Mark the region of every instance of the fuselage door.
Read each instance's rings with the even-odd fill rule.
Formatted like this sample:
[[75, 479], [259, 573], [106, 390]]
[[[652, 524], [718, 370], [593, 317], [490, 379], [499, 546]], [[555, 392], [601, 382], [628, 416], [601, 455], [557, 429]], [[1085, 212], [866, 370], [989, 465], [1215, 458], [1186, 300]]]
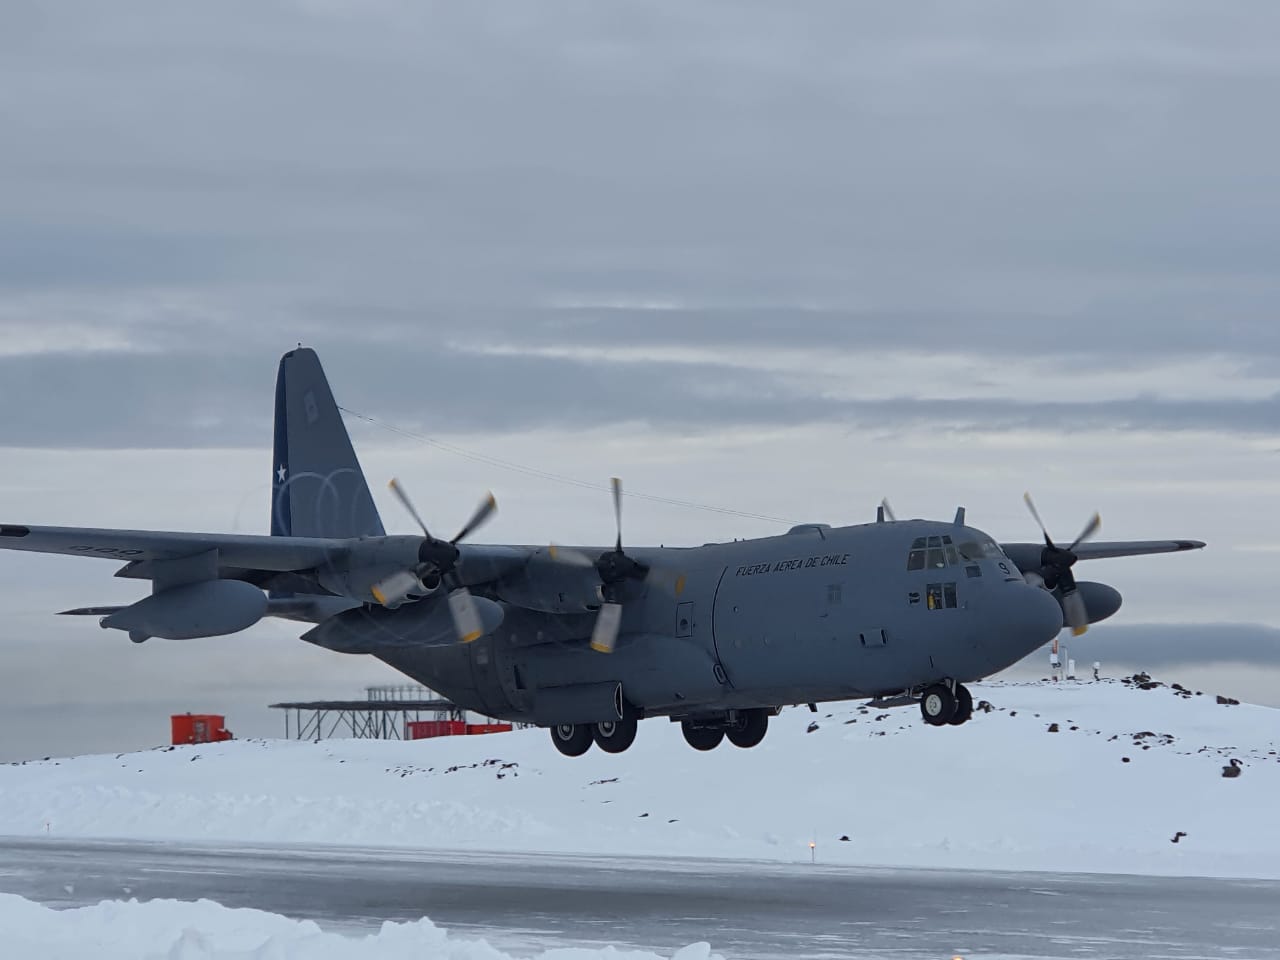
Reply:
[[675, 637], [680, 638], [688, 638], [692, 636], [694, 627], [694, 603], [690, 601], [677, 604]]

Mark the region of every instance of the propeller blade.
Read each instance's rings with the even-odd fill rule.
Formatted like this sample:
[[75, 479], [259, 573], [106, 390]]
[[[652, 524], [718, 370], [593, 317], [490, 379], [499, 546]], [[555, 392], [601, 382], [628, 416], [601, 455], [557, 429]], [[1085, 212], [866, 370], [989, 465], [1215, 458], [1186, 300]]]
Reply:
[[1100, 528], [1101, 524], [1100, 513], [1096, 512], [1084, 529], [1072, 544], [1067, 549], [1072, 552], [1080, 544], [1094, 536]]
[[467, 537], [486, 522], [497, 511], [496, 500], [491, 491], [484, 498], [469, 521], [463, 527], [449, 543], [456, 545]]
[[622, 553], [622, 532], [621, 528], [622, 506], [622, 487], [620, 478], [614, 476], [611, 480], [611, 485], [614, 505], [617, 534], [616, 547], [616, 551]]
[[644, 577], [644, 583], [649, 586], [671, 592], [676, 596], [680, 596], [684, 591], [687, 579], [685, 574], [673, 569], [661, 569], [651, 566]]
[[1046, 544], [1051, 547], [1054, 546], [1053, 542], [1037, 510], [1029, 492], [1024, 492], [1024, 501], [1043, 534]]
[[891, 522], [897, 519], [886, 497], [882, 500], [880, 505], [883, 510], [884, 514]]
[[449, 593], [447, 601], [459, 640], [464, 643], [470, 643], [484, 634], [483, 622], [473, 596], [466, 587], [460, 587]]
[[389, 488], [399, 501], [420, 527], [427, 539], [432, 539], [430, 534], [424, 522], [404, 490], [400, 485], [397, 479], [393, 478], [388, 484]]
[[569, 566], [595, 569], [595, 562], [592, 558], [578, 550], [571, 548], [550, 544], [548, 548], [548, 554], [553, 561]]
[[418, 577], [414, 573], [407, 571], [397, 571], [370, 587], [373, 596], [383, 607], [392, 608], [400, 605], [415, 588], [419, 588], [421, 584]]
[[611, 653], [615, 648], [621, 625], [622, 613], [622, 604], [606, 602], [601, 607], [596, 619], [590, 643], [592, 649], [601, 653]]
[[1064, 593], [1062, 597], [1062, 604], [1068, 625], [1071, 627], [1073, 636], [1081, 636], [1087, 631], [1089, 623], [1087, 609], [1083, 595], [1076, 589], [1068, 593]]

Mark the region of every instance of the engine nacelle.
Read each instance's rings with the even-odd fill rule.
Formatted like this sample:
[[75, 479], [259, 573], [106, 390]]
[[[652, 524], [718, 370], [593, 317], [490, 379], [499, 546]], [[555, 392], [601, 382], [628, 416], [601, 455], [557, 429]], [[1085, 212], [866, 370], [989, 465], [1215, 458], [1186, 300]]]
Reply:
[[[1077, 588], [1084, 602], [1089, 624], [1097, 623], [1110, 617], [1118, 611], [1122, 603], [1122, 596], [1115, 588], [1099, 582], [1085, 581], [1077, 581]], [[1024, 579], [1030, 584], [1044, 588], [1044, 581], [1036, 572], [1024, 573]], [[1056, 590], [1052, 593], [1061, 604], [1061, 592]], [[1064, 627], [1069, 625], [1064, 609]]]
[[268, 602], [264, 592], [251, 584], [233, 580], [209, 580], [169, 588], [153, 594], [124, 609], [102, 618], [99, 622], [101, 627], [126, 631], [136, 643], [151, 636], [169, 639], [185, 639], [232, 634], [253, 625], [266, 614]]
[[602, 602], [599, 594], [600, 574], [591, 566], [582, 567], [556, 561], [553, 549], [541, 548], [518, 570], [499, 581], [494, 590], [503, 601], [523, 609], [555, 614], [576, 614], [597, 610]]
[[[393, 576], [413, 571], [418, 565], [425, 540], [419, 536], [391, 536], [373, 539], [355, 544], [341, 556], [315, 570], [315, 577], [324, 587], [336, 595], [367, 602], [377, 602], [372, 588]], [[422, 597], [433, 592], [429, 584], [420, 584], [409, 592], [411, 596]]]
[[1077, 586], [1085, 602], [1085, 608], [1088, 614], [1088, 622], [1092, 624], [1107, 619], [1119, 610], [1122, 602], [1122, 596], [1116, 589], [1104, 583], [1085, 581], [1077, 581]]
[[[301, 639], [333, 651], [348, 653], [372, 653], [380, 649], [449, 645], [457, 642], [456, 627], [447, 602], [442, 597], [398, 609], [388, 609], [372, 604], [346, 611], [323, 622], [302, 635]], [[504, 617], [502, 605], [482, 597], [473, 597], [473, 603], [480, 618], [482, 635], [489, 635], [500, 626]]]

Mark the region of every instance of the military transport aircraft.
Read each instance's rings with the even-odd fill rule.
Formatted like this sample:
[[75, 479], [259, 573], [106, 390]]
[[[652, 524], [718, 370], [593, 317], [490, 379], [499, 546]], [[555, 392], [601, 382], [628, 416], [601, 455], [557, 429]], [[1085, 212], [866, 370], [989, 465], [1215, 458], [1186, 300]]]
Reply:
[[124, 561], [116, 576], [150, 582], [151, 593], [132, 605], [73, 609], [140, 642], [152, 637], [179, 639], [232, 634], [270, 615], [314, 624], [301, 638], [332, 651], [372, 655], [466, 708], [491, 716], [545, 726], [560, 752], [576, 757], [595, 744], [608, 753], [629, 748], [644, 717], [678, 720], [691, 747], [709, 751], [725, 739], [742, 748], [757, 745], [781, 705], [871, 697], [887, 705], [918, 703], [927, 724], [962, 725], [974, 711], [966, 684], [997, 672], [1052, 640], [1066, 624], [1078, 631], [1118, 610], [1121, 595], [1106, 584], [1075, 581], [1072, 566], [1080, 559], [1185, 551], [1205, 546], [1192, 540], [1085, 543], [1099, 528], [1096, 516], [1070, 546], [1060, 547], [1044, 531], [1044, 543], [1000, 543], [966, 523], [962, 508], [951, 521], [896, 520], [884, 503], [874, 523], [834, 528], [824, 523], [803, 524], [779, 536], [684, 548], [623, 548], [620, 484], [612, 484], [618, 532], [612, 548], [488, 545], [464, 542], [496, 509], [490, 495], [455, 536], [444, 540], [431, 532], [395, 480], [390, 488], [422, 530], [416, 535], [386, 535], [317, 355], [301, 347], [283, 355], [277, 380], [270, 536], [0, 525], [0, 548]]

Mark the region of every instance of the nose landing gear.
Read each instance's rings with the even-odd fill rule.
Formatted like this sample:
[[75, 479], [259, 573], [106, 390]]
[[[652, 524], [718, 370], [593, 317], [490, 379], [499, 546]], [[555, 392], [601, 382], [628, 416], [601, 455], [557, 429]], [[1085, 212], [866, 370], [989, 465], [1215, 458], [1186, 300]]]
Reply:
[[963, 724], [972, 717], [973, 703], [971, 693], [963, 685], [950, 681], [929, 686], [923, 691], [920, 701], [921, 712], [926, 724], [937, 726]]

